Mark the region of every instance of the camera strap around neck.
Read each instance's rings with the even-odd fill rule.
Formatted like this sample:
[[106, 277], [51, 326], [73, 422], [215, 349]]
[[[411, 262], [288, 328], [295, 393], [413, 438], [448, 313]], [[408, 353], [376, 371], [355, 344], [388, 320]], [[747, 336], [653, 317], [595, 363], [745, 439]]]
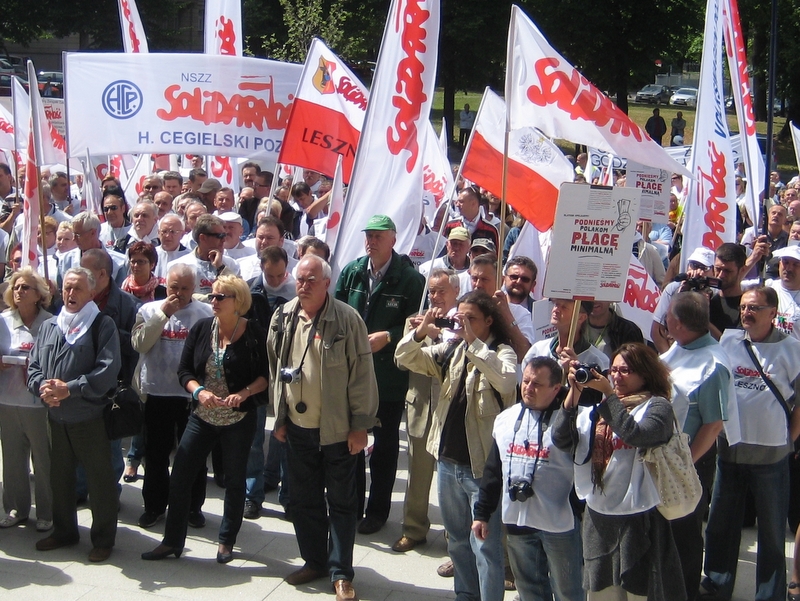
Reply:
[[[309, 331], [305, 347], [299, 364], [296, 369], [301, 371], [309, 349], [312, 344], [317, 331], [320, 318], [325, 307], [323, 306], [317, 313], [314, 319], [311, 327]], [[299, 312], [300, 308], [299, 303], [293, 315], [291, 325], [291, 336], [289, 340], [286, 356], [287, 362], [291, 354], [291, 349], [293, 344], [296, 331], [299, 321]]]

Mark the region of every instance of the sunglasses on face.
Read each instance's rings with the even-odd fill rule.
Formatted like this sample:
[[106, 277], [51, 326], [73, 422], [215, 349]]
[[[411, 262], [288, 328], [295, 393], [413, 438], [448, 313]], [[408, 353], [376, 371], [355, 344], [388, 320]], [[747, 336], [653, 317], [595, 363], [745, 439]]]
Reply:
[[207, 295], [208, 300], [210, 301], [214, 301], [221, 302], [226, 299], [229, 298], [234, 298], [234, 296], [232, 295], [227, 295], [219, 293], [212, 293]]

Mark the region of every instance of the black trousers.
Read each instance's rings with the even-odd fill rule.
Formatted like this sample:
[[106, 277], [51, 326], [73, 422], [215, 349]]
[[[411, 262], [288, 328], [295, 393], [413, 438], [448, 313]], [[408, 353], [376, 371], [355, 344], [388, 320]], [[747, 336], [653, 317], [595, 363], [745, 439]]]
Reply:
[[[373, 429], [374, 445], [369, 461], [371, 482], [365, 515], [385, 522], [388, 518], [391, 507], [391, 498], [396, 476], [399, 451], [399, 431], [405, 406], [405, 402], [381, 402], [376, 415], [382, 425]], [[358, 455], [357, 488], [359, 507], [358, 515], [362, 515], [366, 483], [366, 467], [365, 456], [363, 452]]]

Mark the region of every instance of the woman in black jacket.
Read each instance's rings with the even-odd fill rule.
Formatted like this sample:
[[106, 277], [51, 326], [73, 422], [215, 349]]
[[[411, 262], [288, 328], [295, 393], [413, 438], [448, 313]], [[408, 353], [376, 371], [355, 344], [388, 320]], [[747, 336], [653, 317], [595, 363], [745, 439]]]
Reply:
[[182, 553], [189, 519], [191, 486], [198, 472], [205, 464], [209, 453], [217, 441], [221, 442], [225, 477], [224, 513], [220, 527], [217, 563], [229, 563], [233, 557], [232, 552], [243, 517], [247, 460], [256, 425], [256, 406], [267, 402], [268, 369], [265, 331], [255, 322], [241, 317], [250, 309], [251, 295], [246, 283], [236, 276], [219, 276], [208, 296], [215, 316], [197, 322], [190, 331], [182, 353], [178, 374], [180, 382], [193, 397], [193, 410], [177, 451], [170, 480], [169, 509], [162, 544], [152, 551], [141, 554], [143, 560], [157, 560]]

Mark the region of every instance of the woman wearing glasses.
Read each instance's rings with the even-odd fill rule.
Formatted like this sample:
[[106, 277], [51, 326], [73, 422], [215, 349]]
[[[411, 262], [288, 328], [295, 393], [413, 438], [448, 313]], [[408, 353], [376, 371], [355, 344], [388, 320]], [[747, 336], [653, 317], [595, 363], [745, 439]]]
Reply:
[[[587, 502], [583, 519], [584, 585], [589, 601], [640, 599], [651, 601], [669, 601], [686, 598], [679, 559], [669, 523], [656, 509], [661, 500], [649, 472], [638, 456], [640, 449], [656, 447], [669, 441], [675, 426], [675, 418], [670, 400], [671, 388], [668, 370], [653, 350], [640, 343], [625, 343], [614, 353], [609, 380], [593, 370], [587, 383], [581, 384], [576, 379], [577, 362], [573, 362], [569, 375], [570, 390], [553, 426], [553, 442], [563, 450], [575, 450], [575, 486], [578, 496]], [[603, 393], [603, 401], [595, 407], [578, 407], [578, 399], [585, 386]]]
[[156, 249], [152, 244], [142, 241], [137, 241], [128, 249], [129, 265], [129, 274], [121, 286], [122, 290], [131, 294], [144, 303], [166, 299], [167, 295], [166, 288], [159, 283], [159, 279], [154, 273], [158, 260]]
[[34, 466], [37, 531], [43, 532], [52, 529], [52, 497], [50, 483], [50, 457], [46, 407], [26, 389], [27, 359], [42, 323], [53, 316], [42, 308], [49, 305], [51, 297], [46, 281], [28, 266], [12, 274], [3, 298], [9, 307], [0, 316], [0, 389], [4, 390], [0, 398], [0, 431], [2, 435], [3, 473], [3, 508], [7, 516], [0, 521], [0, 528], [7, 528], [28, 520], [31, 507], [30, 472], [29, 465], [32, 457]]
[[214, 316], [199, 321], [191, 328], [182, 353], [178, 374], [181, 385], [192, 395], [193, 409], [174, 460], [170, 483], [169, 506], [163, 542], [155, 550], [141, 554], [144, 560], [157, 560], [182, 553], [189, 521], [191, 486], [198, 472], [205, 466], [207, 457], [217, 441], [221, 443], [225, 476], [224, 511], [220, 527], [217, 563], [229, 563], [233, 558], [233, 548], [243, 517], [247, 460], [256, 425], [256, 406], [267, 402], [268, 364], [266, 354], [266, 333], [257, 323], [242, 317], [250, 308], [252, 297], [245, 281], [235, 276], [222, 275], [214, 283], [209, 298]]

